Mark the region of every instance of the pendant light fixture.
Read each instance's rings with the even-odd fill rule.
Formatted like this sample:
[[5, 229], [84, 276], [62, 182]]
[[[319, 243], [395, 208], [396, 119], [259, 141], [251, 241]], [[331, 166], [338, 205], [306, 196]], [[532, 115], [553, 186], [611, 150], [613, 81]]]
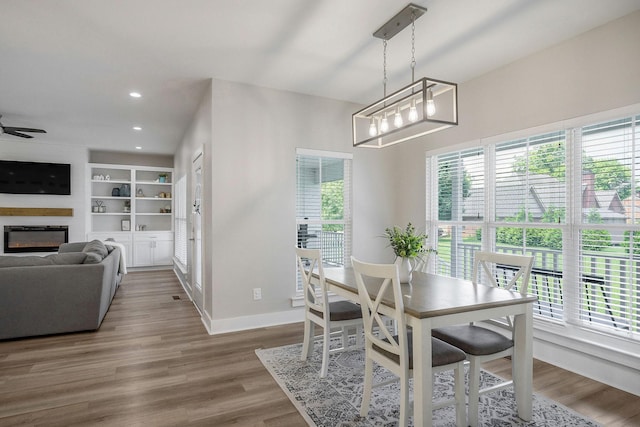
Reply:
[[[411, 140], [415, 138], [445, 129], [458, 124], [457, 109], [457, 84], [425, 77], [415, 80], [415, 21], [426, 12], [426, 8], [413, 4], [409, 4], [375, 32], [373, 36], [383, 40], [383, 98], [357, 112], [352, 115], [353, 146], [380, 148]], [[387, 41], [408, 26], [412, 26], [411, 65], [412, 82], [403, 88], [387, 96], [386, 89], [387, 80], [386, 61]], [[393, 126], [389, 126], [389, 118], [393, 118]]]

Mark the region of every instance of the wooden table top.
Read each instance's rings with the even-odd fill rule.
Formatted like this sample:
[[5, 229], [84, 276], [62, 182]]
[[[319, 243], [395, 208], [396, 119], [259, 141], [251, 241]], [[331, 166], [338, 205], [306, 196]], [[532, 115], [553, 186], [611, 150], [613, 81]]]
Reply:
[[[401, 284], [404, 297], [405, 313], [420, 319], [466, 312], [482, 309], [487, 309], [534, 302], [538, 298], [531, 295], [523, 296], [518, 292], [493, 287], [479, 284], [475, 285], [469, 281], [457, 278], [418, 272], [414, 272], [411, 284]], [[353, 268], [326, 268], [324, 271], [325, 279], [329, 284], [357, 294], [357, 287]], [[366, 282], [367, 288], [372, 295], [376, 295], [381, 283], [376, 283], [372, 281]]]

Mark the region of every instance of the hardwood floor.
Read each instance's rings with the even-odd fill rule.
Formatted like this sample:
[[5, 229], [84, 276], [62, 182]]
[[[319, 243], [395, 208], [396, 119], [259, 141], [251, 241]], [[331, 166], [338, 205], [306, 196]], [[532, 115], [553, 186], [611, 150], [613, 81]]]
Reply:
[[[0, 341], [0, 426], [28, 425], [47, 426], [103, 425], [108, 426], [198, 426], [304, 426], [305, 422], [257, 358], [254, 349], [279, 346], [302, 341], [302, 324], [295, 324], [213, 336], [207, 334], [195, 309], [171, 271], [131, 272], [123, 282], [99, 331], [5, 341]], [[534, 386], [536, 391], [608, 426], [640, 426], [640, 398], [541, 362], [534, 363]], [[505, 377], [509, 376], [507, 361], [498, 361], [490, 365], [490, 371]]]

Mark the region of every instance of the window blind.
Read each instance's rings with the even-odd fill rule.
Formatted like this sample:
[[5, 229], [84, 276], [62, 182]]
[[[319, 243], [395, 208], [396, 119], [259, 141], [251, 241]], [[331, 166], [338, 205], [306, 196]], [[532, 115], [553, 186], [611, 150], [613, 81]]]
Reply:
[[573, 300], [571, 308], [573, 320], [584, 326], [611, 330], [636, 336], [640, 331], [638, 303], [640, 296], [638, 285], [640, 277], [640, 234], [633, 225], [638, 223], [636, 217], [638, 201], [637, 186], [639, 175], [638, 116], [589, 125], [581, 128], [581, 194], [582, 214], [578, 230], [580, 236], [579, 249], [579, 299]]
[[431, 204], [438, 203], [438, 216], [430, 224], [430, 230], [438, 229], [437, 244], [440, 267], [438, 273], [468, 278], [475, 251], [481, 249], [535, 256], [528, 292], [539, 297], [533, 312], [537, 318], [560, 323], [578, 325], [581, 331], [593, 331], [640, 341], [640, 207], [640, 114], [617, 119], [577, 126], [483, 145], [475, 150], [476, 165], [472, 163], [472, 149], [441, 154], [426, 163], [437, 169], [437, 191], [431, 191]]
[[187, 266], [187, 246], [188, 242], [187, 223], [187, 203], [186, 176], [182, 176], [174, 185], [175, 210], [174, 229], [175, 236], [174, 253], [175, 258], [185, 267]]
[[[326, 152], [315, 154], [298, 153], [296, 160], [296, 245], [300, 247], [321, 249], [324, 266], [344, 266], [351, 255], [351, 159], [340, 153], [334, 154]], [[301, 292], [302, 286], [299, 274], [297, 284], [297, 290]]]

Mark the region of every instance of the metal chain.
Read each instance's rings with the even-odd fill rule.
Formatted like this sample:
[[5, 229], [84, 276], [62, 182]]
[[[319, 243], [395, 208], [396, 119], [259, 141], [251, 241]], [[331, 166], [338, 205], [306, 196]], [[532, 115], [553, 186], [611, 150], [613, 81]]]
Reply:
[[411, 60], [411, 64], [412, 82], [416, 81], [415, 80], [415, 67], [416, 63], [415, 58], [415, 12], [412, 12], [412, 34], [411, 38], [412, 42], [411, 54], [412, 54]]
[[384, 93], [383, 97], [386, 97], [387, 73], [386, 66], [386, 60], [387, 44], [387, 40], [383, 38], [383, 89]]

